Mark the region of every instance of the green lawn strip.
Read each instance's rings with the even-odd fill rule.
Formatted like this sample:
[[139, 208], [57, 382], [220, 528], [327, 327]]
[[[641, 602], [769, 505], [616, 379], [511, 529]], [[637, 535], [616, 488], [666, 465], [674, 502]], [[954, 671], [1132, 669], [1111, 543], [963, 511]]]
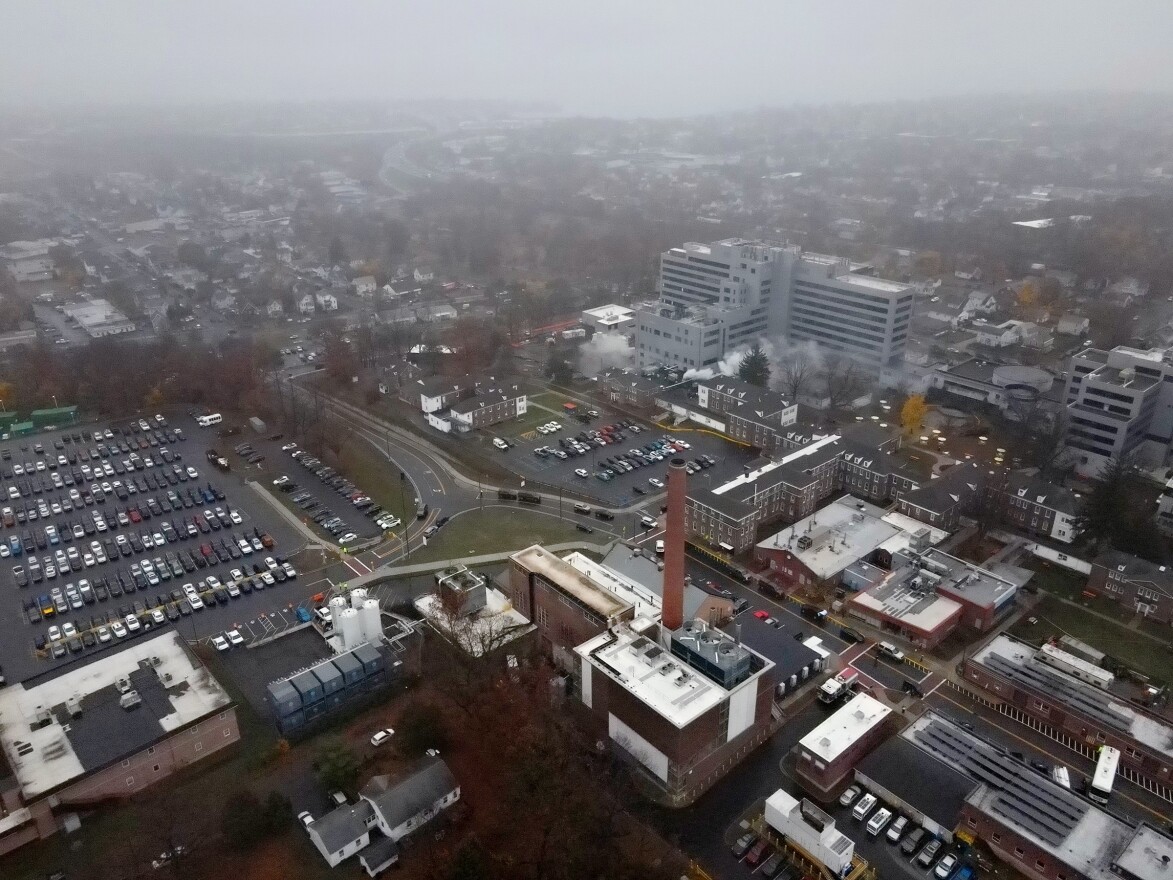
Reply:
[[[378, 504], [405, 522], [415, 517], [415, 497], [411, 482], [401, 482], [399, 468], [367, 442], [354, 437], [342, 450], [340, 471], [357, 486], [365, 492]], [[396, 450], [392, 447], [392, 457]]]
[[[1075, 607], [1046, 595], [1030, 615], [1021, 619], [1011, 630], [1012, 634], [1037, 644], [1051, 636], [1067, 634], [1079, 639], [1132, 667], [1163, 682], [1173, 681], [1173, 655], [1152, 640], [1123, 625], [1111, 623], [1079, 607]], [[1038, 618], [1039, 623], [1032, 625], [1027, 621], [1030, 616]]]
[[[519, 550], [536, 543], [548, 544], [593, 537], [576, 530], [570, 503], [564, 505], [564, 520], [560, 522], [556, 517], [523, 510], [507, 510], [495, 506], [467, 512], [455, 517], [439, 532], [430, 539], [428, 545], [411, 553], [406, 561], [410, 564], [447, 559], [460, 559], [466, 556]], [[603, 535], [596, 540], [603, 542], [610, 537]]]

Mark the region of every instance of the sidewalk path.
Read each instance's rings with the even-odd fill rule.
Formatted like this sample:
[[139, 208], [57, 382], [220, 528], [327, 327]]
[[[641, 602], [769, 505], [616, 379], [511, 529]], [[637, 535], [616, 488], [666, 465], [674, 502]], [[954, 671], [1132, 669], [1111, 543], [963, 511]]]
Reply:
[[[475, 566], [507, 561], [517, 550], [510, 550], [497, 553], [486, 554], [398, 566], [382, 566], [348, 581], [350, 587], [359, 586], [388, 579], [427, 573], [456, 565]], [[546, 550], [559, 553], [564, 551], [579, 550], [590, 551], [605, 555], [613, 546], [614, 542], [602, 545], [586, 542], [565, 542], [557, 544], [544, 545]]]
[[324, 549], [337, 553], [340, 548], [320, 537], [294, 514], [269, 493], [265, 488], [255, 481], [250, 480], [245, 483], [256, 491], [269, 505], [285, 519], [287, 523], [308, 539], [307, 549]]

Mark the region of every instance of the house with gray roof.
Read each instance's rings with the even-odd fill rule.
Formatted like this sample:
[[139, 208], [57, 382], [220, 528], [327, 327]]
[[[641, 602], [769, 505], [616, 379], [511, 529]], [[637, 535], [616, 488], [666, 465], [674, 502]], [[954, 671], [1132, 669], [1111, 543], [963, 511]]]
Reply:
[[456, 803], [460, 796], [460, 786], [444, 761], [438, 757], [429, 757], [421, 761], [411, 773], [402, 779], [394, 780], [386, 775], [373, 776], [358, 794], [373, 807], [376, 825], [384, 835], [394, 841], [398, 841]]
[[369, 801], [361, 800], [356, 804], [345, 804], [324, 815], [308, 826], [308, 832], [312, 842], [329, 865], [335, 867], [349, 857], [368, 847], [370, 843], [370, 832], [375, 823], [375, 812]]

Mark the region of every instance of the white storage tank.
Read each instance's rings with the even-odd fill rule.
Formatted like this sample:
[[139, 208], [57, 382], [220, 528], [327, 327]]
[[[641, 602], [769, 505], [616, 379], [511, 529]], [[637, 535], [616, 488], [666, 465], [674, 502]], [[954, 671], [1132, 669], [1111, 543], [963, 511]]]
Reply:
[[351, 650], [366, 641], [363, 631], [360, 612], [352, 608], [344, 608], [335, 616], [335, 631], [341, 634], [344, 650]]
[[383, 632], [378, 599], [369, 598], [364, 601], [361, 611], [363, 634], [367, 640], [372, 642], [381, 640]]
[[328, 606], [331, 612], [332, 617], [336, 621], [342, 610], [347, 607], [347, 602], [345, 598], [341, 596], [335, 596], [329, 600]]
[[367, 591], [364, 588], [358, 587], [350, 591], [350, 599], [351, 607], [355, 609], [361, 609], [363, 603], [368, 597]]

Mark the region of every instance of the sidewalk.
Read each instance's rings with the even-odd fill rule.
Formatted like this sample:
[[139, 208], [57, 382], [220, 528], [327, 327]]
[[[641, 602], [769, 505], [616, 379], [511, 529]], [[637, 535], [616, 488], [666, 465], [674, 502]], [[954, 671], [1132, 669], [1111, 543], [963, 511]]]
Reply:
[[[456, 565], [464, 565], [470, 567], [507, 561], [516, 550], [462, 557], [415, 564], [395, 566], [382, 566], [356, 578], [347, 579], [350, 586], [362, 586], [387, 579], [427, 573]], [[612, 547], [614, 542], [602, 545], [586, 542], [565, 542], [546, 546], [545, 549], [557, 553], [574, 550], [592, 551], [604, 556]]]
[[294, 514], [269, 493], [264, 487], [255, 481], [250, 480], [245, 483], [256, 491], [286, 522], [304, 536], [308, 541], [306, 549], [323, 549], [337, 553], [339, 548], [320, 537]]

